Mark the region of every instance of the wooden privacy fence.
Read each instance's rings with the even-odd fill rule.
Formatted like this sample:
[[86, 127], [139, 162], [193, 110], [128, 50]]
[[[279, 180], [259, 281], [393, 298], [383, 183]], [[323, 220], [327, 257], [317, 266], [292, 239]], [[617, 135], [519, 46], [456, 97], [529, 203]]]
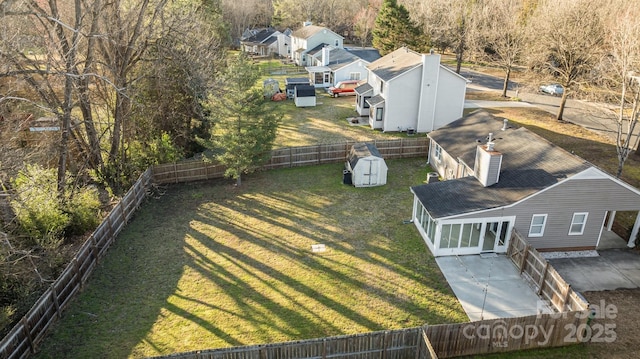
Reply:
[[0, 358], [25, 358], [35, 351], [35, 347], [43, 338], [46, 331], [54, 321], [58, 319], [73, 297], [85, 284], [96, 265], [98, 260], [104, 256], [107, 250], [145, 199], [147, 189], [152, 179], [152, 173], [149, 168], [140, 177], [108, 215], [85, 242], [70, 263], [58, 278], [45, 292], [16, 326], [5, 336], [0, 344]]
[[[342, 143], [283, 148], [273, 150], [269, 160], [262, 168], [267, 169], [287, 168], [301, 166], [330, 163], [344, 162], [352, 146], [358, 142], [352, 141]], [[193, 160], [176, 163], [157, 165], [152, 168], [154, 180], [157, 184], [178, 183], [219, 178], [224, 177], [225, 167], [221, 165], [201, 160]], [[382, 156], [386, 159], [393, 159], [426, 156], [429, 148], [429, 141], [427, 137], [415, 137], [389, 140], [366, 141], [375, 144]]]
[[[417, 358], [417, 349], [422, 338], [422, 331], [420, 327], [411, 328], [323, 338], [248, 346], [205, 350], [174, 354], [154, 358], [176, 359], [304, 359], [354, 358], [359, 359], [375, 358], [394, 359]], [[431, 359], [430, 355], [422, 358]]]
[[426, 325], [421, 327], [324, 338], [259, 345], [204, 350], [154, 357], [158, 359], [319, 359], [342, 358], [373, 359], [430, 359], [447, 358], [563, 346], [574, 344], [582, 341], [581, 332], [587, 330], [588, 310], [549, 314], [543, 314], [513, 318], [503, 318], [464, 323], [436, 325]]
[[539, 252], [534, 248], [514, 229], [507, 252], [507, 254], [518, 269], [523, 277], [529, 282], [540, 297], [548, 301], [558, 312], [576, 311], [587, 310], [589, 305], [585, 299], [571, 288], [571, 287]]
[[432, 347], [438, 358], [451, 358], [461, 356], [475, 355], [564, 346], [574, 344], [582, 341], [580, 330], [586, 330], [589, 310], [562, 313], [544, 314], [513, 318], [503, 318], [464, 323], [436, 325], [423, 327], [426, 339]]

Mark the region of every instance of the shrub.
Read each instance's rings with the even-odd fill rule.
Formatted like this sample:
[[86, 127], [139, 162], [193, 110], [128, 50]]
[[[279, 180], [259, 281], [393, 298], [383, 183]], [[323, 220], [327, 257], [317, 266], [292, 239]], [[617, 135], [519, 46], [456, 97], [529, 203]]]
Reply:
[[66, 211], [70, 216], [70, 221], [66, 229], [66, 233], [70, 235], [78, 234], [79, 235], [94, 229], [99, 225], [101, 218], [99, 215], [101, 204], [98, 191], [95, 187], [83, 187], [68, 201]]
[[99, 210], [101, 205], [98, 192], [94, 187], [85, 187], [77, 189], [72, 186], [73, 179], [69, 174], [65, 189], [66, 198], [59, 198], [57, 188], [57, 175], [55, 169], [45, 169], [38, 165], [26, 165], [26, 167], [12, 182], [16, 194], [11, 205], [16, 214], [19, 224], [26, 234], [39, 245], [47, 249], [56, 249], [61, 243], [64, 235], [82, 234], [96, 227], [100, 222]]
[[70, 220], [69, 215], [63, 211], [57, 196], [56, 171], [44, 169], [38, 165], [26, 165], [25, 170], [20, 172], [12, 182], [16, 195], [10, 203], [24, 232], [39, 245], [45, 248], [56, 248], [61, 242], [62, 235]]

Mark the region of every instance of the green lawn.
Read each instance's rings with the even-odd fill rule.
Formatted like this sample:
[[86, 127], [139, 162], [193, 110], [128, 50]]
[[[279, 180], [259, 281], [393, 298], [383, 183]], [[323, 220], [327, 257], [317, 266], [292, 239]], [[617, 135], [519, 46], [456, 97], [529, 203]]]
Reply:
[[[43, 344], [38, 358], [68, 357], [107, 358], [140, 357], [201, 349], [319, 337], [439, 323], [464, 322], [467, 318], [414, 226], [402, 222], [411, 217], [412, 199], [408, 186], [423, 183], [429, 170], [422, 159], [389, 160], [388, 185], [374, 188], [356, 188], [341, 184], [342, 164], [336, 164], [269, 171], [251, 175], [239, 189], [224, 180], [168, 187], [165, 195], [149, 200], [120, 236], [85, 288]], [[326, 244], [326, 253], [312, 253], [311, 244]]]

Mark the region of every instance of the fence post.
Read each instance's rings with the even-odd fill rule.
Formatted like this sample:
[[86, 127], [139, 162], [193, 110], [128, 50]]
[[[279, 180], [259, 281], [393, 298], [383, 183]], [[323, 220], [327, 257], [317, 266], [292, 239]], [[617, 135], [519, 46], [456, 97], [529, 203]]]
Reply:
[[21, 320], [21, 324], [22, 324], [26, 334], [27, 340], [28, 340], [31, 353], [35, 353], [35, 347], [33, 339], [31, 335], [29, 325], [25, 315], [23, 316]]
[[383, 350], [381, 354], [381, 359], [385, 359], [387, 355], [387, 351], [389, 344], [389, 338], [390, 334], [389, 331], [385, 331], [384, 335], [383, 344]]
[[565, 306], [571, 291], [571, 285], [565, 282], [565, 293], [563, 293], [563, 296], [560, 309], [559, 309], [561, 312], [564, 311]]
[[51, 285], [51, 290], [53, 302], [56, 310], [57, 317], [61, 319], [62, 315], [59, 303], [57, 291], [55, 285], [57, 283], [55, 283]]
[[293, 162], [292, 147], [289, 147], [289, 168], [292, 168], [293, 166]]
[[524, 251], [523, 256], [521, 261], [519, 270], [521, 275], [524, 270], [524, 268], [531, 246], [530, 244], [527, 244], [524, 249]]
[[176, 162], [174, 162], [173, 165], [173, 171], [174, 179], [174, 183], [178, 183], [177, 166]]
[[326, 349], [327, 343], [327, 339], [325, 338], [323, 338], [322, 356], [322, 359], [326, 359], [326, 355], [327, 347]]
[[322, 145], [318, 143], [317, 148], [318, 164], [321, 164], [322, 162], [321, 158], [322, 154], [322, 150], [321, 152]]
[[543, 286], [548, 272], [549, 263], [550, 262], [546, 261], [545, 265], [541, 278], [540, 282], [538, 284], [539, 288], [537, 292], [538, 295], [540, 295], [542, 291]]

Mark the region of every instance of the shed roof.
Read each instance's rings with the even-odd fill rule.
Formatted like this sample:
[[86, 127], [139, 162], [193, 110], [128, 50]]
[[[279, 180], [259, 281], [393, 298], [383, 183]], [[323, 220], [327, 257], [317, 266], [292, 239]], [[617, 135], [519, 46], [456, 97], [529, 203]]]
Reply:
[[316, 91], [314, 86], [308, 85], [297, 85], [295, 88], [296, 96], [299, 97], [315, 97], [316, 95]]
[[352, 146], [348, 158], [348, 160], [352, 169], [355, 168], [359, 160], [370, 157], [374, 157], [378, 158], [383, 159], [383, 158], [379, 151], [374, 144], [370, 143], [357, 143]]
[[501, 131], [503, 120], [496, 118], [484, 110], [479, 110], [430, 133], [429, 137], [455, 159], [459, 159], [472, 169], [474, 168], [476, 147], [481, 143], [485, 143], [489, 132], [494, 134], [495, 150], [503, 154], [499, 182], [486, 188], [473, 176], [412, 187], [411, 189], [433, 218], [440, 218], [504, 206], [514, 203], [577, 174], [591, 167], [587, 161], [569, 153], [523, 127], [510, 126], [507, 130]]
[[285, 81], [285, 85], [290, 85], [294, 84], [298, 85], [299, 84], [304, 85], [308, 85], [311, 83], [310, 82], [309, 78], [305, 77], [298, 77], [294, 78], [286, 78]]

